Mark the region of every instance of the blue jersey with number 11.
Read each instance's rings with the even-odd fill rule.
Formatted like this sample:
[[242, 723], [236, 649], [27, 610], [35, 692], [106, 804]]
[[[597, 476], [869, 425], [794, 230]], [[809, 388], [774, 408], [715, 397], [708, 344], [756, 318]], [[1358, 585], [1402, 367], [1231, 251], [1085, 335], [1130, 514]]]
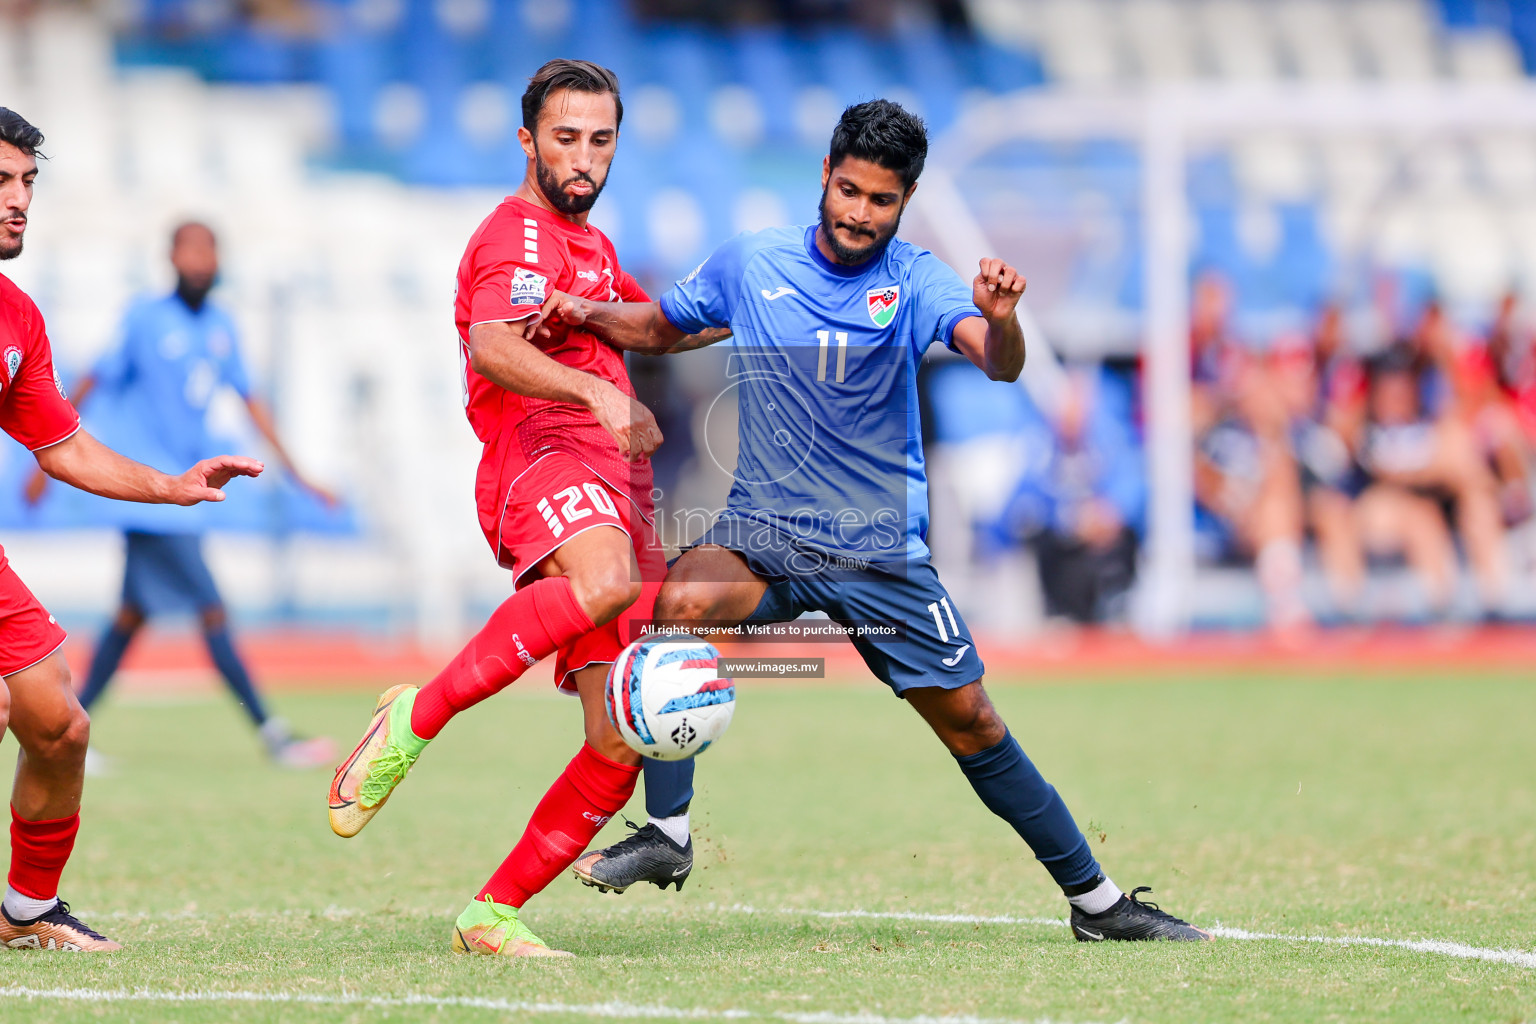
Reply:
[[926, 558], [927, 488], [916, 387], [916, 369], [928, 345], [938, 340], [950, 346], [957, 322], [978, 315], [970, 286], [933, 254], [897, 239], [864, 263], [850, 267], [829, 262], [816, 246], [813, 226], [746, 233], [724, 244], [691, 275], [661, 297], [660, 306], [669, 323], [688, 333], [727, 325], [733, 333], [727, 385], [738, 393], [740, 451], [726, 515], [757, 517], [785, 530], [805, 545], [877, 564]]

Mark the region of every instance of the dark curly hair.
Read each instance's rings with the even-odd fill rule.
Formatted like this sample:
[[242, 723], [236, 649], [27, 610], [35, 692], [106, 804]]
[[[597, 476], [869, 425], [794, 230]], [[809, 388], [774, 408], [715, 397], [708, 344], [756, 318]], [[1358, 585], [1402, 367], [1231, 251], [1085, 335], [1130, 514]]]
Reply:
[[17, 113], [9, 108], [0, 107], [0, 142], [8, 143], [30, 157], [37, 157], [44, 140], [43, 133]]
[[848, 156], [869, 161], [894, 172], [902, 179], [904, 188], [909, 188], [922, 173], [928, 149], [927, 129], [922, 119], [890, 100], [878, 99], [849, 106], [843, 113], [832, 134], [829, 154], [830, 164], [834, 169]]

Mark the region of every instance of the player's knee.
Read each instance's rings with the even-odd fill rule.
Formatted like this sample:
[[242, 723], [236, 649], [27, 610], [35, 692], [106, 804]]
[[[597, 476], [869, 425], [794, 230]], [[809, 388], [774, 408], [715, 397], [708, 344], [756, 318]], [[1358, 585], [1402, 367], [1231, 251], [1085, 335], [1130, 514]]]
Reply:
[[655, 618], [660, 621], [695, 622], [714, 618], [713, 611], [714, 603], [708, 587], [700, 584], [667, 582], [660, 588], [655, 607]]
[[70, 710], [51, 721], [42, 724], [39, 730], [29, 737], [26, 745], [28, 757], [40, 761], [58, 764], [74, 764], [82, 760], [89, 744], [90, 720], [84, 709], [75, 704]]
[[584, 574], [572, 580], [572, 588], [577, 601], [595, 624], [601, 625], [614, 619], [637, 601], [642, 593], [642, 584], [629, 573], [626, 569], [613, 568]]
[[113, 625], [118, 631], [129, 633], [134, 632], [142, 626], [145, 620], [144, 613], [138, 607], [131, 605], [124, 605], [119, 609]]
[[988, 749], [1002, 741], [1007, 731], [1006, 726], [990, 700], [983, 702], [972, 711], [962, 731], [963, 735], [976, 752]]
[[955, 690], [932, 689], [925, 692], [912, 692], [908, 698], [924, 716], [949, 751], [956, 756], [966, 756], [986, 750], [1002, 741], [1006, 733], [1006, 725], [978, 682]]

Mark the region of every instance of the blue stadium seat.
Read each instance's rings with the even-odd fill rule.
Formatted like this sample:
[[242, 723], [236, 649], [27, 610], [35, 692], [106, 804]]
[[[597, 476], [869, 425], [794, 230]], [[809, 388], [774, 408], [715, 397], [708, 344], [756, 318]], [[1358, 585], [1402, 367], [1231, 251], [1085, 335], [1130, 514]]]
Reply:
[[729, 64], [743, 84], [755, 93], [764, 116], [765, 139], [780, 143], [797, 138], [794, 111], [795, 96], [805, 79], [803, 70], [798, 64], [784, 29], [757, 27], [740, 30], [733, 37]]
[[846, 104], [877, 97], [890, 85], [890, 76], [875, 53], [874, 46], [867, 37], [850, 29], [832, 28], [816, 32], [811, 44], [820, 78]]
[[923, 116], [933, 131], [942, 131], [951, 125], [958, 113], [962, 82], [948, 36], [941, 32], [910, 30], [897, 33], [892, 43], [900, 62], [900, 78], [916, 89], [920, 96]]
[[330, 90], [335, 107], [339, 141], [347, 148], [368, 148], [374, 145], [374, 111], [379, 91], [391, 76], [388, 48], [382, 39], [354, 32], [336, 34], [321, 41], [316, 48], [316, 64], [319, 80]]
[[1002, 93], [1038, 86], [1044, 83], [1046, 78], [1039, 55], [1034, 53], [1026, 53], [1002, 47], [992, 41], [983, 39], [969, 45], [970, 52], [963, 64], [970, 68], [976, 79], [975, 84], [993, 91]]

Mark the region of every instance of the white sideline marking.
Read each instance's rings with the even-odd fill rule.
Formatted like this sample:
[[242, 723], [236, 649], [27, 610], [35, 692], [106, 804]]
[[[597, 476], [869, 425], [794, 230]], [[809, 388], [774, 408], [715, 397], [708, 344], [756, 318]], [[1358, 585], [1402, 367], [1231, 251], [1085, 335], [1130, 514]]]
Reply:
[[1536, 968], [1536, 953], [1497, 948], [1484, 948], [1443, 940], [1395, 940], [1372, 937], [1328, 936], [1305, 936], [1252, 932], [1241, 929], [1216, 926], [1207, 930], [1220, 937], [1248, 941], [1271, 941], [1306, 942], [1332, 945], [1390, 947], [1418, 952], [1503, 963], [1529, 968]]
[[443, 997], [420, 995], [377, 997], [354, 994], [335, 995], [244, 991], [109, 990], [86, 988], [37, 988], [10, 986], [0, 988], [0, 997], [65, 1000], [102, 1003], [127, 1002], [206, 1003], [265, 1003], [340, 1006], [404, 1007], [415, 1006], [475, 1009], [531, 1014], [566, 1014], [592, 1017], [705, 1020], [769, 1019], [802, 1024], [1067, 1024], [1046, 1017], [1026, 1020], [958, 1015], [891, 1017], [869, 1013], [843, 1014], [823, 1011], [810, 1013], [766, 1012], [733, 1009], [721, 1010], [630, 1004], [615, 1001], [587, 1004], [510, 1000], [475, 997]]
[[[1536, 952], [1475, 946], [1447, 940], [1407, 940], [1360, 936], [1330, 936], [1256, 932], [1216, 925], [1206, 929], [1218, 937], [1241, 941], [1268, 941], [1403, 949], [1412, 952], [1505, 964], [1536, 970]], [[911, 912], [880, 912], [857, 909], [834, 911], [790, 907], [759, 908], [744, 904], [721, 906], [712, 904], [700, 909], [745, 914], [768, 914], [833, 919], [899, 920], [943, 924], [1020, 925], [1067, 927], [1069, 922], [1064, 918], [998, 915], [942, 914]], [[80, 913], [83, 919], [132, 921], [139, 920], [264, 920], [299, 919], [315, 916], [333, 920], [371, 915], [379, 912], [331, 906], [319, 911], [288, 910], [276, 911], [255, 909], [208, 915], [197, 911]], [[447, 915], [451, 910], [420, 909], [391, 911], [396, 916]], [[661, 911], [657, 908], [636, 906], [635, 912]], [[604, 911], [621, 911], [629, 909], [609, 905]]]
[[[1326, 936], [1255, 932], [1221, 926], [1213, 926], [1205, 929], [1218, 937], [1243, 941], [1273, 941], [1313, 943], [1330, 945], [1398, 948], [1416, 952], [1495, 962], [1536, 969], [1536, 953], [1510, 949], [1478, 947], [1445, 940], [1400, 940], [1361, 936]], [[941, 923], [958, 923], [1002, 925], [1021, 924], [1067, 927], [1070, 921], [1061, 918], [969, 915], [961, 914], [930, 914], [910, 912], [831, 911], [797, 908], [766, 910], [738, 904], [721, 909], [750, 914], [770, 913], [837, 919], [889, 919]]]

